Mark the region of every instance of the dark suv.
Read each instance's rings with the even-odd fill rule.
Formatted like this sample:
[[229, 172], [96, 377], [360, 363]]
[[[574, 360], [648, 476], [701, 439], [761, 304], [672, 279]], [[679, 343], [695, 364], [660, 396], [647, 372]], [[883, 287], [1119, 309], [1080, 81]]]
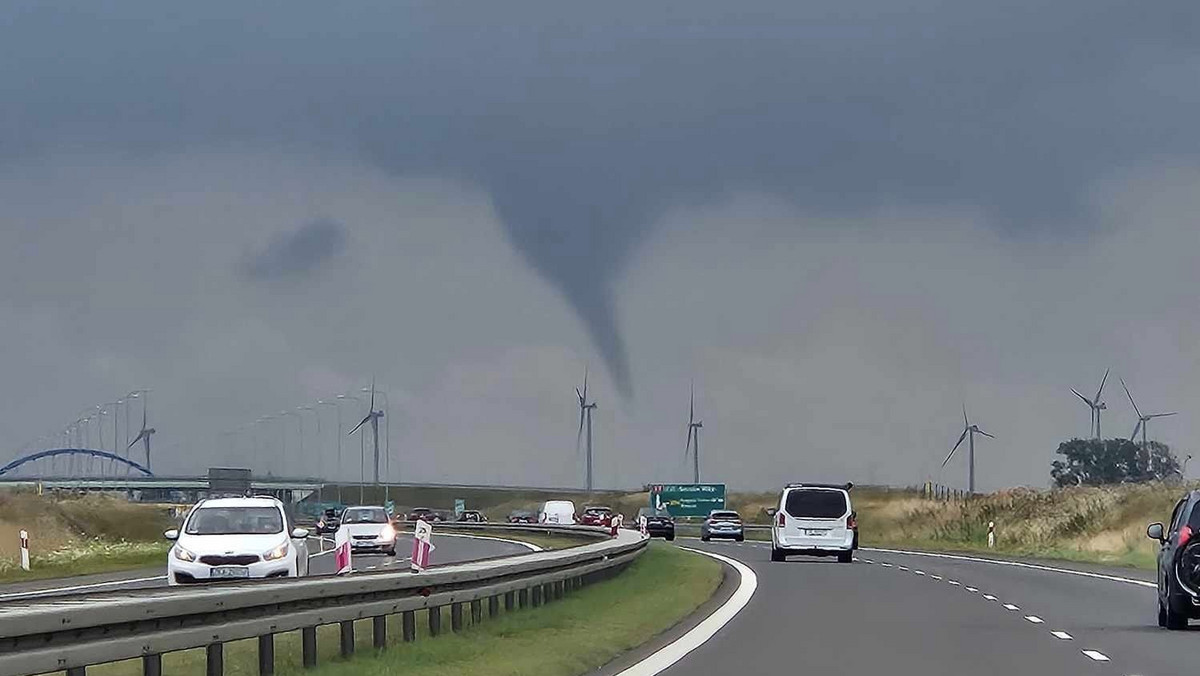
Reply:
[[1189, 618], [1200, 618], [1200, 491], [1191, 491], [1177, 503], [1172, 514], [1170, 525], [1166, 527], [1161, 523], [1151, 523], [1147, 529], [1147, 536], [1160, 542], [1157, 577], [1158, 599], [1158, 624], [1169, 629], [1183, 629], [1187, 627]]

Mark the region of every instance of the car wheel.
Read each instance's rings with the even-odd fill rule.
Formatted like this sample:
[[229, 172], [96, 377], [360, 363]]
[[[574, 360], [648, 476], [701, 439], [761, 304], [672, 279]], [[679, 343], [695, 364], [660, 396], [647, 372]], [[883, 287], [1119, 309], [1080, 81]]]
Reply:
[[735, 538], [737, 542], [743, 542], [744, 540], [744, 535], [740, 535]]
[[704, 542], [709, 542], [711, 538], [707, 535], [702, 535], [700, 539]]
[[396, 555], [396, 550], [397, 549], [393, 548], [387, 551], [386, 554], [391, 557], [395, 557]]
[[674, 541], [675, 537], [674, 533], [671, 533], [667, 535], [665, 539], [668, 541]]
[[772, 548], [771, 553], [771, 562], [781, 562], [786, 560], [786, 554], [782, 551], [776, 548]]
[[853, 559], [853, 551], [845, 551], [843, 552], [838, 552], [837, 557], [839, 563], [851, 563]]

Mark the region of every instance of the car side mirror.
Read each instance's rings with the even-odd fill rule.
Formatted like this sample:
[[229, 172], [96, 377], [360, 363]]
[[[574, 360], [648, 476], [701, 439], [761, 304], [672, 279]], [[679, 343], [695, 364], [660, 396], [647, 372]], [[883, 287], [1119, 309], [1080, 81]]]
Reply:
[[1150, 524], [1147, 528], [1147, 536], [1152, 539], [1159, 541], [1160, 543], [1165, 541], [1164, 532], [1164, 527], [1162, 523], [1157, 522]]
[[164, 532], [164, 538], [170, 541], [174, 541], [178, 539], [179, 535], [179, 531], [176, 529], [169, 529]]
[[291, 531], [291, 537], [294, 539], [305, 539], [309, 537], [309, 529], [301, 527], [297, 527]]
[[766, 510], [769, 517], [774, 518], [777, 513], [777, 508], [769, 508]]

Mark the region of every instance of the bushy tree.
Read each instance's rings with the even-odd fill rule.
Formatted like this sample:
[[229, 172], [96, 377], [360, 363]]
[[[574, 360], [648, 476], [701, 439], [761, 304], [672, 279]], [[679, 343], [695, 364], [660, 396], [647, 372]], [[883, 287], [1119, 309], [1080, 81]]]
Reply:
[[1052, 462], [1051, 476], [1057, 486], [1100, 485], [1170, 479], [1179, 476], [1179, 464], [1167, 445], [1152, 440], [1146, 447], [1127, 439], [1073, 439], [1060, 444], [1056, 452], [1066, 459]]

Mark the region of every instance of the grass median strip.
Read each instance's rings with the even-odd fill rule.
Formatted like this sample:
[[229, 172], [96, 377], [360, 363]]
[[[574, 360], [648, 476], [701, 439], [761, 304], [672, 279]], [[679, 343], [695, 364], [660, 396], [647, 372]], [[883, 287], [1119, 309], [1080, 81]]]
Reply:
[[[338, 657], [338, 626], [325, 626], [319, 632], [320, 667], [305, 671], [300, 664], [300, 638], [297, 631], [276, 636], [277, 674], [312, 674], [316, 676], [364, 676], [400, 673], [424, 676], [464, 676], [477, 674], [573, 676], [589, 672], [673, 626], [711, 597], [722, 579], [721, 565], [712, 559], [656, 542], [624, 572], [612, 579], [587, 586], [540, 607], [514, 611], [489, 620], [484, 602], [484, 620], [472, 626], [469, 609], [465, 609], [465, 630], [456, 634], [451, 631], [450, 608], [442, 608], [442, 635], [434, 639], [428, 635], [428, 619], [424, 611], [417, 614], [418, 641], [401, 643], [401, 617], [388, 617], [388, 650], [378, 652], [371, 647], [370, 620], [356, 622], [356, 656], [346, 660]], [[226, 644], [226, 675], [257, 674], [256, 643], [252, 640]], [[163, 656], [164, 674], [204, 674], [204, 650], [193, 650]], [[89, 675], [128, 676], [141, 673], [138, 660], [90, 668]]]

